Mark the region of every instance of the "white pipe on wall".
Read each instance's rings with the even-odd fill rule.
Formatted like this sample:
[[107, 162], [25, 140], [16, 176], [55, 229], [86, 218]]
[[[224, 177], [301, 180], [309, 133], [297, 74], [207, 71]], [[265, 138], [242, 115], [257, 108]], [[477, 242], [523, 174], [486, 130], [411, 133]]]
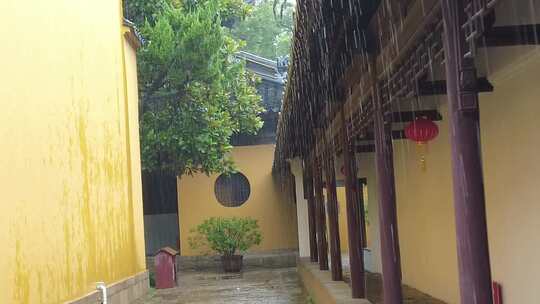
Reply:
[[107, 304], [107, 288], [105, 283], [103, 282], [98, 282], [96, 285], [96, 289], [100, 291], [101, 291], [102, 302], [100, 303], [104, 304]]

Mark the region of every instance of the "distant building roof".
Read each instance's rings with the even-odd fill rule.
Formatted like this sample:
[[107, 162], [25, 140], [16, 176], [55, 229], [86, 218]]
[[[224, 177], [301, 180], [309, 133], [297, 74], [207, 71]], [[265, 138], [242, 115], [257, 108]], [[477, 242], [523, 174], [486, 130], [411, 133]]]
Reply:
[[255, 5], [261, 2], [260, 0], [245, 0], [246, 3]]
[[268, 59], [245, 51], [241, 51], [236, 54], [238, 58], [246, 61], [246, 68], [258, 76], [265, 80], [271, 81], [280, 84], [284, 85], [284, 78], [282, 74], [278, 70], [277, 60]]
[[262, 80], [257, 86], [258, 93], [262, 98], [261, 104], [265, 110], [260, 116], [264, 123], [263, 127], [256, 135], [238, 134], [234, 134], [231, 140], [231, 144], [235, 146], [255, 145], [264, 144], [274, 144], [276, 141], [276, 131], [279, 114], [282, 104], [284, 87], [285, 85], [287, 66], [287, 60], [280, 59], [276, 60], [272, 60], [247, 52], [241, 51], [235, 55], [240, 60], [244, 60], [246, 64], [246, 69], [261, 78]]
[[134, 45], [137, 48], [143, 45], [144, 45], [145, 41], [142, 36], [140, 32], [134, 23], [129, 20], [125, 18], [124, 19], [122, 24], [130, 29], [130, 36], [132, 37], [128, 37], [133, 41], [131, 41]]

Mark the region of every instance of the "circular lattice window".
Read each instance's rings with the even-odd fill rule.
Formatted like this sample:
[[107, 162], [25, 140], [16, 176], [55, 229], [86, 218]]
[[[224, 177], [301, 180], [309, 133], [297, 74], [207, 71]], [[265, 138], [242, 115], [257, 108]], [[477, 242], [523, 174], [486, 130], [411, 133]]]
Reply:
[[227, 207], [238, 207], [245, 203], [248, 199], [250, 195], [250, 185], [248, 179], [243, 174], [239, 173], [233, 173], [229, 174], [223, 174], [218, 177], [215, 183], [215, 194], [218, 201], [223, 205]]

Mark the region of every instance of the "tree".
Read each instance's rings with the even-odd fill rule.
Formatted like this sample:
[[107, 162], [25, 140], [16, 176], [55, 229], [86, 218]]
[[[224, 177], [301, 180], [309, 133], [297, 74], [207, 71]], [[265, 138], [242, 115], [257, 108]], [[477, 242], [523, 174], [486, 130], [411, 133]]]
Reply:
[[127, 0], [123, 3], [125, 3], [125, 10], [124, 8], [125, 15], [128, 19], [136, 24], [140, 27], [144, 25], [145, 21], [153, 23], [160, 13], [169, 5], [175, 5], [171, 1], [163, 0]]
[[242, 0], [188, 0], [184, 1], [162, 0], [130, 0], [126, 8], [129, 17], [138, 22], [142, 35], [148, 41], [138, 52], [140, 86], [142, 101], [141, 138], [143, 171], [165, 170], [179, 175], [203, 172], [207, 174], [232, 170], [234, 165], [227, 155], [231, 148], [229, 141], [232, 134], [237, 132], [256, 133], [263, 124], [258, 115], [263, 111], [255, 87], [256, 79], [245, 71], [244, 64], [236, 59], [235, 55], [241, 46], [222, 26], [223, 20], [242, 19], [249, 10]]
[[253, 7], [253, 12], [242, 21], [238, 22], [232, 30], [234, 36], [245, 41], [246, 45], [244, 50], [254, 53], [260, 56], [273, 59], [279, 57], [288, 55], [290, 51], [290, 47], [293, 30], [293, 4], [286, 0], [275, 5], [274, 0], [266, 0]]

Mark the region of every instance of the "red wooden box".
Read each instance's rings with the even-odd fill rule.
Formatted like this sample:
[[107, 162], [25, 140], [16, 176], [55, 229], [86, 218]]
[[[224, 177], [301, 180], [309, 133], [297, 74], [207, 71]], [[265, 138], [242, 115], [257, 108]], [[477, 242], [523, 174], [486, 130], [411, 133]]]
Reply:
[[179, 253], [177, 251], [169, 247], [164, 247], [158, 251], [155, 255], [154, 264], [155, 262], [155, 274], [156, 288], [159, 289], [173, 288], [176, 287], [176, 257]]

